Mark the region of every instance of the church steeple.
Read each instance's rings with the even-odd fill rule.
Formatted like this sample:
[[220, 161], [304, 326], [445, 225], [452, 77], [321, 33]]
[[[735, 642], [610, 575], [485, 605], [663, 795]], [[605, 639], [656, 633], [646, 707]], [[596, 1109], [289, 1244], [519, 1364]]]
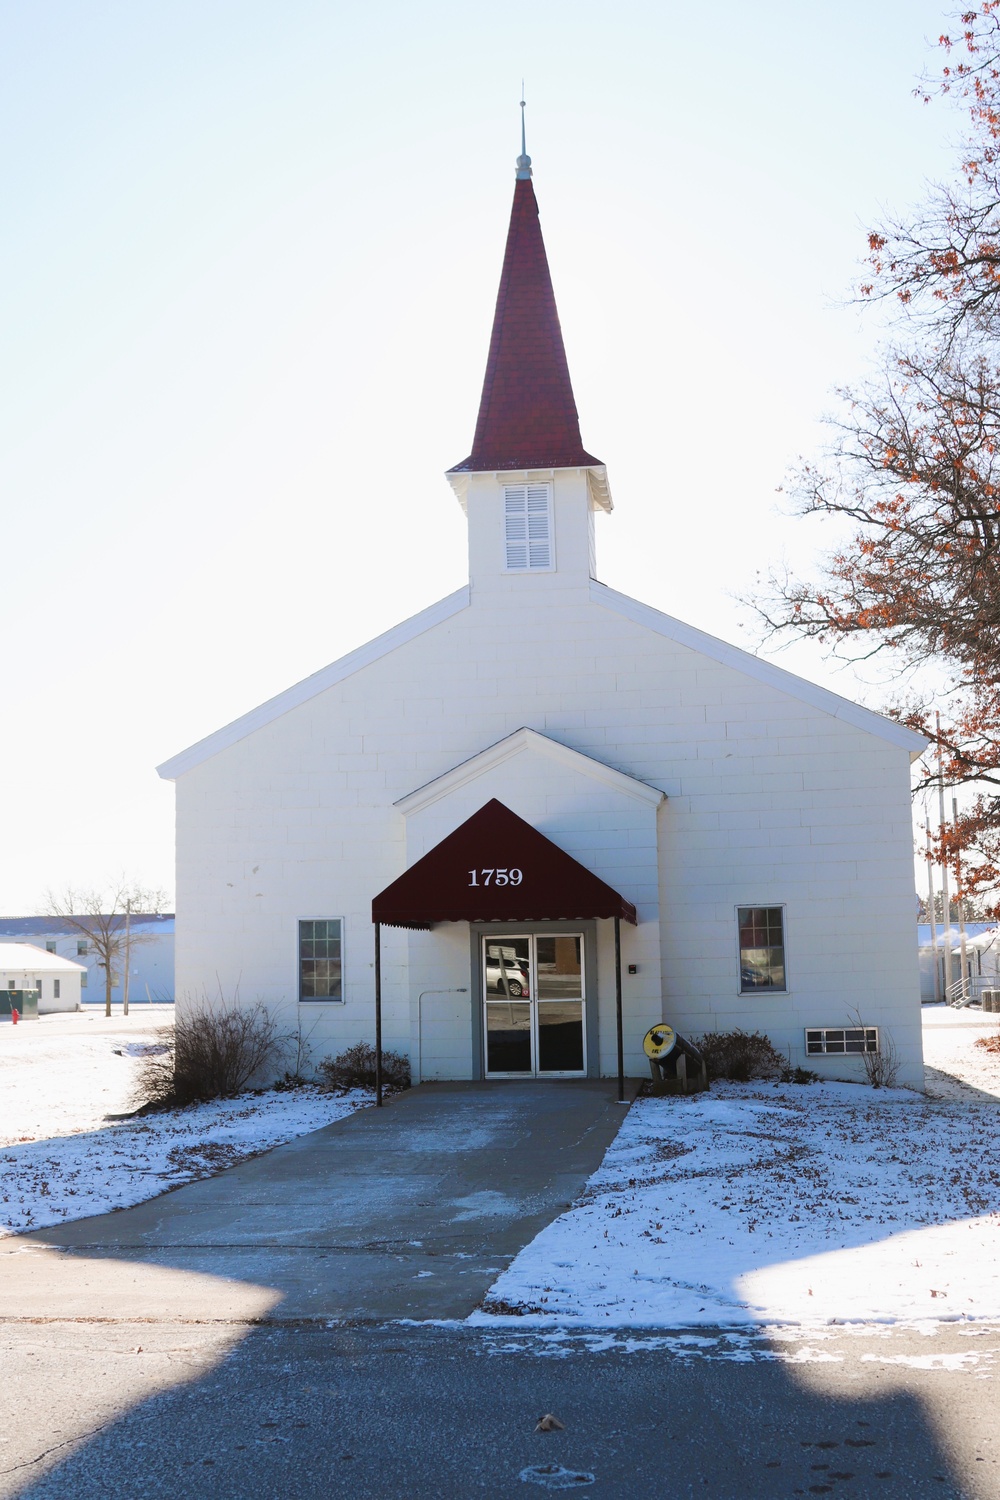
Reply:
[[583, 448], [578, 418], [531, 177], [531, 158], [526, 154], [522, 100], [522, 150], [517, 162], [515, 191], [478, 419], [471, 455], [448, 472], [450, 476], [489, 471], [517, 471], [583, 467], [600, 474], [601, 504], [607, 492], [603, 465]]

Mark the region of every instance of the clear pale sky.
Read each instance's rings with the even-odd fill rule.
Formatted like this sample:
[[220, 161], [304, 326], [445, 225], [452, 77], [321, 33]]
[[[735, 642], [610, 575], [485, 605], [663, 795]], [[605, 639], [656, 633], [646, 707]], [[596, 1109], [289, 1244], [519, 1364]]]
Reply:
[[[780, 555], [804, 568], [825, 544], [823, 532], [783, 515], [777, 489], [791, 461], [820, 447], [833, 387], [862, 373], [877, 327], [843, 302], [864, 252], [864, 227], [884, 206], [903, 208], [949, 168], [961, 120], [950, 103], [919, 104], [912, 92], [948, 12], [926, 0], [723, 0], [702, 7], [657, 0], [335, 4], [330, 0], [7, 0], [0, 8], [0, 130], [3, 148], [0, 251], [0, 561], [5, 718], [0, 785], [0, 913], [31, 913], [46, 891], [125, 874], [173, 889], [173, 788], [154, 774], [158, 762], [465, 582], [465, 522], [442, 473], [471, 447], [518, 151], [520, 77], [527, 79], [528, 145], [586, 446], [607, 462], [617, 510], [599, 521], [598, 572], [604, 582], [730, 640], [756, 645], [734, 595]], [[799, 646], [779, 661], [877, 707], [884, 691]]]

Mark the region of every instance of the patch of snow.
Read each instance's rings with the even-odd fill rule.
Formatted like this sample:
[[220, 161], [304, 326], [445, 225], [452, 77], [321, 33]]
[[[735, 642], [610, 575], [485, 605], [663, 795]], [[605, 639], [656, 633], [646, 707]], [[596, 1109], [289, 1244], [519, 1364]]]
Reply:
[[861, 1361], [924, 1370], [942, 1370], [970, 1372], [984, 1360], [992, 1362], [994, 1351], [973, 1351], [964, 1353], [947, 1352], [938, 1354], [914, 1355], [883, 1355], [866, 1352], [860, 1356]]
[[95, 1009], [49, 1015], [0, 1029], [0, 1146], [102, 1128], [109, 1114], [129, 1111], [139, 1060], [130, 1048], [161, 1044], [160, 1030], [173, 1022], [173, 1005], [141, 1006], [125, 1018], [119, 1013], [108, 1019]]
[[[752, 1333], [728, 1330], [710, 1336], [687, 1333], [626, 1335], [616, 1331], [610, 1332], [554, 1330], [548, 1333], [530, 1330], [519, 1338], [511, 1337], [509, 1328], [505, 1328], [504, 1336], [486, 1340], [486, 1354], [526, 1353], [551, 1358], [567, 1358], [582, 1353], [590, 1354], [610, 1352], [632, 1354], [667, 1351], [678, 1359], [716, 1362], [841, 1363], [843, 1354], [802, 1346], [790, 1352], [774, 1345], [774, 1330], [764, 1329]], [[821, 1333], [810, 1335], [815, 1339], [824, 1337]]]
[[147, 1006], [127, 1018], [68, 1012], [0, 1030], [0, 1237], [134, 1205], [187, 1181], [211, 1175], [235, 1163], [328, 1124], [371, 1102], [371, 1093], [359, 1089], [339, 1098], [315, 1087], [252, 1094], [116, 1122], [107, 1116], [127, 1112], [140, 1059], [149, 1048], [161, 1045], [156, 1033], [173, 1015], [173, 1007]]
[[[939, 1326], [941, 1321], [1000, 1320], [1000, 1159], [995, 1098], [972, 1088], [957, 1068], [952, 1076], [962, 1093], [948, 1099], [854, 1084], [715, 1084], [708, 1095], [637, 1100], [580, 1200], [525, 1247], [491, 1288], [484, 1305], [469, 1321], [479, 1326], [588, 1328], [807, 1325], [813, 1327], [854, 1322]], [[976, 1030], [962, 1029], [962, 1056], [970, 1053]]]
[[164, 1042], [153, 1042], [143, 1043], [132, 1041], [126, 1043], [123, 1049], [115, 1049], [117, 1055], [123, 1055], [131, 1057], [142, 1057], [156, 1055], [162, 1055], [169, 1051], [169, 1044]]
[[560, 1491], [589, 1486], [595, 1482], [595, 1475], [585, 1471], [570, 1470], [557, 1463], [528, 1466], [521, 1470], [519, 1476], [522, 1482], [534, 1484], [549, 1490]]
[[978, 1038], [998, 1035], [1000, 1031], [1000, 1016], [973, 1010], [956, 1011], [951, 1007], [927, 1007], [923, 1011], [923, 1036], [927, 1091], [930, 1096], [960, 1102], [986, 1097], [1000, 1098], [1000, 1055], [974, 1045]]

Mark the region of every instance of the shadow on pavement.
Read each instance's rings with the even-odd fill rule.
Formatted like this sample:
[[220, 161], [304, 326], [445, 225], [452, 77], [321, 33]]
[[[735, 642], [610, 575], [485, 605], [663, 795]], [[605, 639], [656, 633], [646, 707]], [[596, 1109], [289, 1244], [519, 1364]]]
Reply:
[[[811, 1366], [808, 1389], [790, 1366], [766, 1358], [708, 1359], [666, 1350], [547, 1353], [545, 1345], [489, 1332], [421, 1327], [338, 1328], [304, 1325], [253, 1330], [221, 1365], [191, 1383], [141, 1402], [39, 1478], [38, 1466], [7, 1477], [5, 1494], [27, 1500], [152, 1500], [156, 1497], [221, 1500], [404, 1497], [466, 1500], [473, 1495], [526, 1497], [537, 1490], [575, 1488], [606, 1496], [653, 1497], [702, 1496], [725, 1500], [824, 1495], [902, 1500], [995, 1495], [996, 1466], [982, 1465], [983, 1482], [964, 1487], [933, 1431], [942, 1417], [910, 1390], [881, 1391], [871, 1365]], [[566, 1430], [537, 1434], [534, 1424], [543, 1412], [555, 1412]], [[817, 1390], [817, 1370], [833, 1371]]]

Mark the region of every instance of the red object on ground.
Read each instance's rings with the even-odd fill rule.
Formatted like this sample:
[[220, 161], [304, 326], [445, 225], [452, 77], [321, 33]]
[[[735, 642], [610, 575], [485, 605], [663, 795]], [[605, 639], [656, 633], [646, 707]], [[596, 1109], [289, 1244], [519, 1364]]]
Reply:
[[578, 415], [531, 180], [517, 180], [474, 444], [470, 456], [449, 472], [501, 471], [601, 465], [582, 445]]
[[12, 1024], [16, 1025], [20, 1018], [18, 1009], [12, 1006], [11, 1011]]
[[442, 921], [500, 922], [618, 917], [634, 925], [638, 918], [633, 904], [498, 800], [493, 798], [374, 898], [371, 920], [389, 925], [420, 929]]

